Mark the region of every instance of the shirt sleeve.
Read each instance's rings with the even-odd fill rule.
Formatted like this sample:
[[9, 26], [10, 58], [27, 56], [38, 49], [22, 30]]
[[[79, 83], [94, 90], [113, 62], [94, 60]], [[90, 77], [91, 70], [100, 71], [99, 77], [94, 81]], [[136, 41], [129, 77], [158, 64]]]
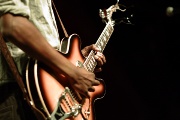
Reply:
[[29, 18], [30, 14], [30, 10], [28, 6], [28, 1], [26, 0], [0, 0], [0, 16], [1, 16], [6, 13], [10, 13], [12, 14], [19, 15]]

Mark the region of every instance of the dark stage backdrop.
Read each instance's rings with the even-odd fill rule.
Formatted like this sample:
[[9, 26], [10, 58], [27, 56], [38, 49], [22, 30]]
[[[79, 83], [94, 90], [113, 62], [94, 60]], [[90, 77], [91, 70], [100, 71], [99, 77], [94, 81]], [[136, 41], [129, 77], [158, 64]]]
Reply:
[[[173, 16], [169, 17], [166, 14], [166, 9], [168, 6], [172, 6], [178, 10], [180, 7], [177, 0], [120, 0], [120, 4], [133, 7], [130, 11], [134, 16], [132, 20], [133, 25], [121, 24], [115, 25], [113, 34], [104, 51], [106, 56], [107, 62], [103, 67], [103, 71], [97, 74], [97, 76], [103, 79], [106, 84], [106, 93], [104, 98], [96, 101], [94, 105], [96, 112], [96, 119], [99, 120], [173, 120], [180, 120], [180, 72], [179, 68], [180, 58], [180, 42], [179, 44], [180, 36], [180, 11]], [[116, 3], [116, 0], [92, 0], [88, 1], [82, 0], [73, 0], [69, 1], [65, 0], [54, 0], [62, 20], [69, 34], [75, 33], [79, 34], [82, 40], [82, 47], [90, 44], [95, 43], [105, 26], [102, 22], [99, 16], [99, 9], [107, 8]], [[121, 12], [117, 12], [116, 17], [125, 17]], [[63, 37], [63, 33], [60, 32], [61, 38]], [[60, 25], [58, 25], [60, 30], [61, 31]]]

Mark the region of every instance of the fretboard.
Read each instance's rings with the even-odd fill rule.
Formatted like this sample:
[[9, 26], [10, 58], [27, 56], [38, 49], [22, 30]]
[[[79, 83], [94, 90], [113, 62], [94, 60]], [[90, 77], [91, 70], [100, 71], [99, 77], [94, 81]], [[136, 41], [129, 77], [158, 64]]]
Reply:
[[[109, 21], [106, 25], [103, 31], [99, 37], [95, 44], [100, 50], [100, 52], [103, 52], [112, 34], [114, 30], [113, 25], [111, 21]], [[85, 69], [86, 69], [91, 72], [93, 72], [97, 64], [97, 63], [94, 57], [95, 53], [96, 52], [92, 50], [88, 56], [87, 57], [83, 65]]]

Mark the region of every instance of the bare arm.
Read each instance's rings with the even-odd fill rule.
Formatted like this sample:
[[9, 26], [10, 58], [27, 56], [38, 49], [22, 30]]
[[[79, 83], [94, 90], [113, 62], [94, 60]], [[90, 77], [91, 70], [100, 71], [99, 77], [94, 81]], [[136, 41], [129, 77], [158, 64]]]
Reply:
[[[53, 48], [45, 39], [36, 27], [27, 19], [23, 17], [19, 16], [14, 16], [10, 14], [5, 14], [0, 18], [1, 31], [5, 37], [24, 51], [31, 56], [41, 61], [47, 65], [54, 70], [58, 72], [64, 73], [70, 80], [70, 82], [75, 89], [82, 94], [86, 96], [88, 96], [88, 90], [94, 85], [98, 85], [100, 81], [95, 80], [95, 76], [93, 73], [89, 72], [82, 68], [78, 68], [75, 66], [68, 60], [62, 55]], [[39, 44], [36, 43], [38, 42]]]

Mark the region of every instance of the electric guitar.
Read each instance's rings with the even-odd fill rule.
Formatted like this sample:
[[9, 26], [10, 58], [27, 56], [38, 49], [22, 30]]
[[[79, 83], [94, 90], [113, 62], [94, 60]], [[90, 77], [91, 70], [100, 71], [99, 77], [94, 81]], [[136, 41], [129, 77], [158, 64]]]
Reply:
[[[64, 74], [58, 74], [58, 75], [47, 66], [39, 61], [35, 59], [30, 58], [26, 68], [26, 85], [31, 103], [33, 105], [42, 112], [47, 119], [54, 120], [95, 120], [95, 114], [93, 105], [96, 100], [104, 97], [105, 93], [105, 85], [104, 81], [100, 78], [100, 85], [95, 86], [95, 92], [89, 92], [91, 98], [85, 98], [77, 92], [69, 85], [68, 80]], [[61, 46], [59, 51], [61, 55], [62, 54], [77, 67], [84, 67], [87, 71], [93, 72], [97, 64], [94, 57], [95, 53], [93, 49], [86, 58], [83, 57], [80, 50], [81, 44], [80, 38], [78, 34], [73, 34], [66, 38], [61, 41]], [[98, 39], [95, 45], [99, 47], [102, 53], [105, 47], [109, 40], [114, 30], [113, 25], [114, 27], [114, 22], [111, 18], [113, 12], [121, 8], [116, 4], [110, 7], [106, 10], [100, 10], [100, 15], [106, 23], [105, 27]]]

